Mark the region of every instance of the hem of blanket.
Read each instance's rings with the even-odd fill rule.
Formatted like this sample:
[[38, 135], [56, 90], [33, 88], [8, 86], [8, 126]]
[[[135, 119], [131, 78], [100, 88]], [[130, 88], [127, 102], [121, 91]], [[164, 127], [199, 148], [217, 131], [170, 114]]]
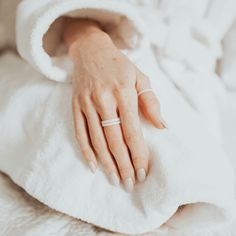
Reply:
[[57, 211], [68, 215], [94, 225], [101, 228], [117, 233], [128, 234], [140, 234], [147, 233], [153, 230], [158, 229], [162, 232], [162, 227], [164, 224], [170, 230], [178, 232], [193, 233], [193, 232], [197, 233], [206, 230], [220, 229], [225, 226], [233, 222], [235, 218], [232, 212], [229, 208], [227, 212], [231, 212], [232, 214], [224, 215], [224, 211], [227, 209], [222, 208], [222, 209], [218, 206], [213, 204], [206, 201], [201, 202], [214, 206], [220, 210], [222, 210], [222, 216], [223, 224], [214, 223], [216, 224], [211, 223], [209, 227], [203, 227], [199, 229], [195, 229], [190, 227], [181, 229], [177, 227], [173, 224], [168, 224], [168, 222], [175, 214], [180, 206], [187, 204], [194, 204], [199, 202], [197, 201], [189, 202], [189, 200], [183, 201], [181, 203], [173, 202], [170, 207], [170, 202], [164, 203], [163, 201], [162, 209], [167, 209], [164, 214], [159, 213], [159, 215], [163, 217], [162, 222], [149, 224], [144, 226], [143, 224], [141, 228], [139, 228], [136, 226], [125, 230], [117, 225], [112, 227], [106, 223], [106, 220], [102, 222], [96, 218], [95, 218], [90, 213], [90, 216], [82, 215], [79, 216], [72, 213], [68, 213], [56, 206], [49, 202], [43, 201], [41, 197], [33, 193], [29, 188], [28, 190], [25, 188], [26, 191], [30, 193], [30, 195], [49, 207]]
[[[162, 216], [162, 223], [154, 223], [142, 225], [139, 229], [138, 225], [134, 226], [136, 227], [130, 226], [129, 222], [125, 222], [127, 227], [125, 230], [120, 226], [114, 222], [113, 221], [113, 226], [109, 225], [110, 222], [106, 220], [112, 218], [112, 216], [105, 219], [99, 218], [94, 217], [94, 214], [82, 214], [79, 216], [71, 212], [69, 213], [57, 206], [52, 202], [47, 201], [43, 200], [43, 197], [38, 195], [38, 194], [33, 192], [30, 188], [24, 187], [20, 185], [28, 194], [40, 202], [52, 209], [56, 211], [67, 215], [93, 225], [100, 228], [116, 233], [132, 235], [136, 234], [140, 234], [147, 233], [153, 230], [159, 229], [161, 233], [161, 226], [170, 219], [177, 210], [178, 209], [178, 205], [166, 206], [166, 210], [167, 208], [169, 210], [164, 213], [167, 215], [161, 214], [164, 212], [159, 212], [159, 216]], [[129, 229], [127, 228], [130, 227]]]
[[[91, 224], [100, 228], [102, 228], [113, 232], [125, 234], [140, 234], [147, 233], [153, 230], [159, 229], [161, 233], [163, 224], [165, 229], [167, 228], [173, 231], [180, 232], [184, 232], [191, 233], [195, 232], [197, 233], [203, 230], [212, 230], [212, 227], [217, 228], [221, 228], [231, 223], [235, 219], [235, 215], [236, 203], [232, 204], [230, 208], [226, 208], [226, 206], [219, 205], [219, 202], [212, 202], [212, 193], [207, 196], [199, 192], [198, 195], [191, 199], [185, 196], [182, 196], [182, 200], [176, 199], [176, 201], [173, 201], [168, 198], [167, 200], [162, 202], [162, 206], [159, 213], [156, 212], [155, 217], [159, 216], [159, 223], [152, 222], [148, 224], [142, 224], [141, 227], [126, 223], [126, 228], [124, 231], [120, 224], [116, 224], [114, 221], [112, 228], [107, 219], [112, 219], [112, 216], [105, 219], [99, 218], [94, 217], [94, 213], [90, 214], [85, 211], [80, 211], [80, 215], [68, 211], [59, 206], [54, 200], [48, 201], [52, 198], [45, 198], [41, 193], [36, 190], [35, 185], [36, 182], [34, 177], [36, 177], [32, 172], [27, 174], [19, 175], [15, 176], [10, 174], [6, 171], [2, 170], [2, 172], [8, 175], [13, 181], [15, 183], [21, 187], [31, 196], [43, 204], [54, 210]], [[178, 228], [175, 224], [168, 223], [175, 214], [180, 206], [188, 204], [193, 204], [196, 203], [205, 203], [216, 207], [221, 212], [223, 223], [221, 224], [216, 223], [212, 224], [208, 227], [203, 227], [198, 230], [194, 229], [190, 227], [185, 229]]]

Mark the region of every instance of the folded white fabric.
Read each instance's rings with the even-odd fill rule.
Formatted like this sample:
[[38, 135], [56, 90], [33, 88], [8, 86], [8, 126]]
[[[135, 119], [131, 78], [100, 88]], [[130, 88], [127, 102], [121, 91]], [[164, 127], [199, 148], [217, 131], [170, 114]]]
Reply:
[[224, 39], [223, 44], [224, 50], [223, 59], [220, 65], [220, 68], [222, 76], [226, 85], [229, 90], [236, 90], [236, 81], [235, 77], [236, 71], [236, 48], [234, 43], [236, 38], [236, 20], [235, 20], [231, 28]]
[[[95, 175], [89, 170], [79, 151], [75, 140], [71, 114], [71, 84], [58, 83], [43, 79], [42, 75], [38, 73], [16, 56], [12, 55], [5, 55], [0, 60], [0, 156], [0, 169], [11, 177], [13, 181], [26, 190], [29, 194], [50, 207], [71, 216], [113, 231], [133, 234], [146, 232], [158, 227], [165, 223], [167, 227], [177, 230], [186, 230], [190, 231], [215, 228], [230, 222], [234, 217], [236, 207], [234, 192], [234, 178], [232, 169], [224, 153], [216, 139], [210, 132], [202, 117], [192, 109], [175, 87], [169, 82], [161, 72], [154, 69], [149, 75], [152, 80], [152, 84], [159, 97], [164, 109], [163, 114], [169, 125], [169, 130], [159, 130], [150, 126], [143, 121], [143, 129], [146, 141], [149, 146], [151, 154], [150, 170], [147, 179], [144, 183], [138, 183], [132, 193], [125, 192], [121, 186], [117, 187], [111, 185], [102, 171], [98, 171]], [[155, 68], [155, 60], [148, 60], [146, 68]], [[145, 57], [139, 63], [145, 68]], [[185, 205], [181, 210], [176, 213], [178, 207]], [[159, 80], [154, 80], [158, 73]], [[147, 52], [148, 58], [152, 58]]]
[[[15, 185], [5, 176], [0, 173], [0, 235], [9, 236], [33, 236], [31, 235], [40, 236], [40, 235], [47, 236], [57, 235], [58, 236], [76, 236], [80, 235], [91, 236], [114, 236], [114, 233], [102, 229], [87, 223], [53, 210], [44, 205], [27, 195], [24, 191]], [[220, 230], [218, 229], [211, 231], [208, 230], [195, 233], [191, 233], [191, 236], [226, 236], [233, 235], [236, 230], [235, 223]], [[190, 233], [180, 232], [176, 232], [175, 230], [167, 229], [164, 225], [161, 229], [157, 229], [141, 235], [144, 236], [188, 236]]]

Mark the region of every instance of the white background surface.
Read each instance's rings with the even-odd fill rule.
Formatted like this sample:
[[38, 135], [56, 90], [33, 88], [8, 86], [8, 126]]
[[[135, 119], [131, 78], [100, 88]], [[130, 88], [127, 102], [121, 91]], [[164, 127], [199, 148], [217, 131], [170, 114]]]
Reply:
[[228, 92], [228, 104], [222, 111], [222, 127], [223, 143], [225, 150], [231, 159], [236, 171], [236, 91], [232, 92]]

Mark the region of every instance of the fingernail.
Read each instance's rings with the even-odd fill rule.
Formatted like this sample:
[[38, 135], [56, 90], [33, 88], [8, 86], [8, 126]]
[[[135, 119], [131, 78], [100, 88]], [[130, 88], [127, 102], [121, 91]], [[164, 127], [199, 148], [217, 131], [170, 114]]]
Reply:
[[116, 186], [118, 186], [120, 182], [119, 178], [116, 173], [112, 172], [109, 176], [109, 178], [112, 184]]
[[167, 129], [168, 127], [168, 126], [164, 119], [161, 117], [160, 120], [163, 126], [163, 127]]
[[89, 167], [93, 173], [95, 173], [97, 168], [96, 167], [93, 161], [89, 161], [88, 166], [89, 164]]
[[146, 178], [146, 173], [144, 169], [145, 168], [141, 168], [137, 170], [137, 177], [140, 182], [143, 182]]
[[133, 190], [134, 186], [132, 178], [128, 178], [124, 181], [124, 185], [125, 189], [127, 192], [131, 192]]

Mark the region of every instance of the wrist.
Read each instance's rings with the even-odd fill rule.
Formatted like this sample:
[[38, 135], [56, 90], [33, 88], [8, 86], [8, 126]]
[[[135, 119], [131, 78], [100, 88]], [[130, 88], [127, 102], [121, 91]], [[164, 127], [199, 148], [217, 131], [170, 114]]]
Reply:
[[102, 29], [98, 22], [88, 19], [83, 19], [65, 18], [63, 37], [64, 41], [68, 48], [68, 54], [73, 58], [77, 56], [78, 56], [78, 51], [82, 52], [86, 50], [91, 50], [89, 49], [95, 48], [98, 50], [105, 46], [109, 48], [109, 44], [114, 46], [112, 41], [109, 35], [105, 32]]
[[78, 57], [79, 53], [87, 52], [91, 52], [102, 51], [110, 47], [114, 47], [113, 41], [112, 40], [108, 34], [103, 31], [97, 30], [90, 28], [92, 29], [86, 30], [82, 36], [73, 41], [73, 43], [71, 43], [68, 50], [69, 56], [75, 59]]
[[64, 41], [68, 47], [75, 41], [79, 40], [79, 39], [84, 37], [84, 36], [93, 32], [102, 32], [102, 30], [98, 22], [97, 22], [93, 20], [83, 19], [65, 18], [64, 25], [63, 37]]

